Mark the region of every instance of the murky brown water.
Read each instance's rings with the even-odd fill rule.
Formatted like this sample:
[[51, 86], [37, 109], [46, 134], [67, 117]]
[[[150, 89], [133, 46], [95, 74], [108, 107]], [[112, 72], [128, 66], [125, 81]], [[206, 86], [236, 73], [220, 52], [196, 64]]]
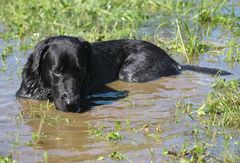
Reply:
[[[176, 111], [175, 103], [180, 100], [183, 99], [192, 103], [201, 105], [204, 98], [210, 90], [211, 82], [215, 80], [211, 76], [190, 72], [184, 72], [180, 75], [171, 77], [162, 78], [156, 81], [140, 84], [126, 83], [117, 81], [108, 85], [111, 88], [121, 91], [125, 90], [130, 92], [128, 97], [115, 101], [107, 100], [107, 99], [96, 101], [97, 103], [102, 104], [93, 108], [89, 111], [81, 114], [71, 113], [65, 113], [57, 111], [49, 104], [45, 101], [41, 101], [15, 98], [15, 93], [18, 88], [20, 83], [20, 79], [14, 70], [19, 67], [14, 56], [8, 58], [7, 62], [9, 66], [7, 71], [1, 73], [0, 78], [0, 147], [0, 155], [7, 155], [12, 152], [14, 158], [20, 162], [39, 162], [44, 161], [44, 152], [48, 151], [48, 162], [83, 161], [94, 162], [101, 156], [105, 156], [104, 163], [113, 161], [108, 157], [110, 153], [117, 151], [121, 152], [129, 161], [138, 162], [149, 162], [153, 160], [157, 161], [170, 159], [162, 155], [164, 148], [175, 147], [180, 148], [182, 143], [189, 138], [186, 134], [190, 129], [186, 127], [186, 123], [196, 123], [187, 118], [179, 119], [186, 122], [175, 123], [180, 120], [176, 118]], [[121, 127], [120, 134], [124, 136], [123, 140], [115, 142], [99, 138], [89, 133], [89, 123], [96, 127], [104, 125], [104, 133], [113, 131], [116, 121], [121, 122]], [[39, 140], [36, 146], [31, 146], [25, 145], [32, 140], [32, 133], [39, 131], [44, 134]], [[229, 69], [222, 61], [215, 67], [221, 67], [224, 69]], [[203, 61], [198, 64], [210, 66], [214, 64]], [[232, 71], [239, 75], [235, 67]], [[21, 58], [20, 65], [25, 59], [27, 58]], [[100, 96], [109, 96], [107, 93]], [[113, 92], [110, 96], [114, 96]], [[227, 78], [232, 78], [232, 75]]]

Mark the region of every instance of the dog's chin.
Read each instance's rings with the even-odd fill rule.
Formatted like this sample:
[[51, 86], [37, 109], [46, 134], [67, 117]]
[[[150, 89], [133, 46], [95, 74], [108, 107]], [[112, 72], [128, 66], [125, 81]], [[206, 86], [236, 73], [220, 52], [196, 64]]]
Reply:
[[81, 110], [80, 105], [73, 106], [67, 107], [66, 106], [66, 105], [61, 103], [57, 101], [54, 101], [55, 108], [60, 111], [67, 112], [72, 112], [76, 113], [81, 112]]

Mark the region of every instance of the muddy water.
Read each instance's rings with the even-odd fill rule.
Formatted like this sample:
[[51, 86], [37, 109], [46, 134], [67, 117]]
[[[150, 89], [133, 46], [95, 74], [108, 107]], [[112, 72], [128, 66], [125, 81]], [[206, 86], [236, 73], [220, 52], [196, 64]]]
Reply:
[[[127, 97], [117, 100], [112, 100], [111, 97], [119, 94], [114, 92], [97, 95], [104, 98], [95, 101], [99, 106], [94, 107], [89, 111], [81, 114], [71, 113], [65, 113], [56, 111], [52, 104], [45, 101], [41, 101], [15, 98], [15, 93], [19, 86], [20, 80], [18, 73], [16, 71], [26, 61], [26, 57], [19, 57], [24, 55], [17, 53], [12, 56], [7, 58], [6, 63], [7, 67], [7, 71], [0, 73], [0, 155], [7, 155], [12, 152], [13, 157], [20, 162], [40, 162], [46, 159], [50, 162], [55, 162], [74, 161], [78, 162], [82, 161], [95, 162], [100, 156], [105, 156], [103, 162], [111, 162], [109, 154], [116, 151], [121, 152], [128, 161], [141, 162], [139, 161], [149, 162], [153, 160], [157, 161], [170, 159], [162, 155], [164, 148], [175, 148], [179, 149], [184, 141], [188, 140], [192, 137], [186, 134], [191, 129], [185, 125], [197, 123], [186, 116], [181, 118], [175, 118], [178, 111], [175, 106], [176, 102], [183, 99], [188, 102], [198, 105], [202, 104], [204, 98], [211, 89], [210, 85], [215, 79], [210, 76], [186, 71], [177, 76], [167, 77], [151, 82], [142, 84], [135, 84], [118, 81], [108, 84], [108, 87], [120, 92], [125, 91], [129, 92]], [[120, 134], [124, 137], [123, 140], [115, 142], [104, 139], [89, 133], [91, 126], [98, 128], [104, 124], [103, 134], [105, 134], [115, 129], [116, 120], [121, 122]], [[240, 75], [239, 66], [234, 66], [234, 68], [230, 68], [223, 62], [221, 58], [213, 58], [210, 60], [218, 60], [217, 65], [211, 62], [207, 62], [208, 56], [203, 57], [202, 61], [197, 64], [211, 67], [220, 67], [223, 69], [229, 70], [235, 74], [225, 78], [235, 78]], [[33, 133], [41, 133], [39, 138], [36, 142], [32, 137]], [[2, 49], [4, 44], [2, 41]], [[220, 151], [222, 149], [215, 149]]]

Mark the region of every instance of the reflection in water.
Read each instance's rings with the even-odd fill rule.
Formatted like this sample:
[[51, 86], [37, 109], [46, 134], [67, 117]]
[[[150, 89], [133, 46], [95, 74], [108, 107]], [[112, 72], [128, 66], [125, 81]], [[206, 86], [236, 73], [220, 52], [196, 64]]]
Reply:
[[102, 87], [95, 89], [94, 88], [94, 92], [91, 92], [89, 96], [86, 97], [85, 102], [83, 102], [84, 107], [83, 105], [85, 111], [87, 111], [96, 106], [101, 105], [105, 105], [110, 104], [116, 101], [124, 98], [127, 97], [129, 92], [125, 90], [119, 90], [119, 91], [107, 86], [102, 86]]

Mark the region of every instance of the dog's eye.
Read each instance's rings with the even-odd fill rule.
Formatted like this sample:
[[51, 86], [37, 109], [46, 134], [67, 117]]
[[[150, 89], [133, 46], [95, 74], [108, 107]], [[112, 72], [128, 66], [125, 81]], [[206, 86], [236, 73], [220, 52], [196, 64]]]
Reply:
[[54, 75], [59, 76], [61, 75], [61, 69], [54, 69], [53, 71]]

